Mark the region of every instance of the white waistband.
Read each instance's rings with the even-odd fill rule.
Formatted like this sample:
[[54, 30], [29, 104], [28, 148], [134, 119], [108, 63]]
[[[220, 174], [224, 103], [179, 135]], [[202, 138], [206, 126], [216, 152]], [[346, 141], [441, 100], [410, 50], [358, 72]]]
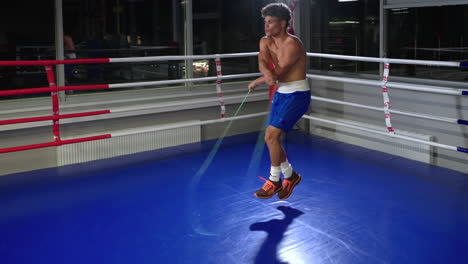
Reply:
[[283, 93], [292, 93], [298, 91], [308, 91], [310, 90], [309, 85], [307, 78], [306, 79], [297, 81], [287, 82], [283, 83], [279, 82], [278, 85], [278, 92]]

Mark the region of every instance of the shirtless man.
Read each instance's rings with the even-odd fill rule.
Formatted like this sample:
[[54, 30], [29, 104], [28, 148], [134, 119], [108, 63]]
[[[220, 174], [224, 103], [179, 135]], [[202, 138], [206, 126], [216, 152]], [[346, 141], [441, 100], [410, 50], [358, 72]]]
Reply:
[[[267, 199], [278, 193], [279, 199], [285, 199], [290, 196], [294, 188], [301, 180], [301, 176], [294, 170], [289, 162], [285, 151], [280, 141], [281, 135], [289, 131], [308, 109], [311, 95], [306, 75], [307, 56], [301, 41], [296, 37], [287, 33], [292, 11], [284, 4], [273, 3], [266, 6], [262, 9], [262, 16], [264, 20], [265, 36], [260, 41], [260, 50], [258, 59], [260, 71], [263, 75], [248, 85], [250, 91], [260, 84], [279, 85], [273, 99], [269, 121], [269, 125], [266, 130], [265, 141], [268, 147], [271, 161], [270, 178], [265, 180], [264, 185], [254, 193], [257, 198]], [[269, 59], [273, 60], [274, 70], [268, 68]], [[285, 176], [282, 183], [280, 176], [281, 172]]]

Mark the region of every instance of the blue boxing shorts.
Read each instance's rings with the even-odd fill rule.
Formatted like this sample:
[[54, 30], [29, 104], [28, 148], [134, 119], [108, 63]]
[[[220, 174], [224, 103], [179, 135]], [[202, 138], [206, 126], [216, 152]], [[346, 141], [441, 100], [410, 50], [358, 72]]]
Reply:
[[278, 83], [278, 90], [275, 94], [272, 103], [269, 121], [269, 125], [280, 129], [286, 132], [290, 131], [299, 119], [305, 114], [309, 107], [311, 99], [310, 100], [311, 95], [307, 79], [303, 80], [283, 83]]

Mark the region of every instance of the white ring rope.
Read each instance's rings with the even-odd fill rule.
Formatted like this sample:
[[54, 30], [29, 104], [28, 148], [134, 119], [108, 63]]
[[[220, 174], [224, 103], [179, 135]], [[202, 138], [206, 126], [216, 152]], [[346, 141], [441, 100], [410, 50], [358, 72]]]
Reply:
[[395, 138], [398, 138], [406, 140], [438, 147], [450, 150], [454, 150], [457, 151], [457, 147], [438, 143], [429, 141], [422, 140], [397, 134], [387, 133], [389, 132], [380, 131], [362, 127], [349, 124], [341, 122], [338, 122], [330, 120], [304, 115], [303, 118], [323, 122], [325, 123], [337, 125], [354, 129], [368, 132]]
[[[426, 115], [418, 113], [407, 112], [401, 111], [394, 109], [389, 109], [390, 114], [391, 113], [414, 117], [417, 117], [427, 119], [444, 122], [457, 124], [459, 119], [443, 117], [438, 116]], [[353, 103], [337, 100], [321, 97], [315, 96], [311, 96], [311, 100], [312, 99], [316, 101], [320, 101], [355, 107], [359, 108], [372, 110], [379, 111], [383, 111], [384, 109], [385, 108], [365, 105]]]
[[310, 57], [316, 57], [334, 59], [349, 60], [353, 61], [372, 62], [386, 63], [395, 64], [409, 64], [413, 65], [434, 66], [456, 67], [459, 68], [460, 66], [460, 62], [443, 62], [439, 61], [419, 60], [399, 59], [381, 58], [369, 57], [357, 56], [339, 55], [333, 54], [311, 53], [306, 53]]
[[[416, 65], [433, 66], [460, 67], [460, 62], [447, 62], [424, 60], [395, 59], [357, 56], [340, 55], [332, 54], [311, 53], [307, 53], [307, 56], [312, 57], [317, 57], [335, 59], [358, 61], [369, 62], [388, 63], [395, 64], [407, 64]], [[247, 53], [235, 53], [225, 54], [203, 55], [199, 55], [185, 56], [181, 55], [173, 56], [161, 56], [139, 57], [117, 58], [110, 58], [110, 63], [139, 62], [171, 61], [174, 60], [185, 60], [190, 59], [194, 60], [207, 59], [214, 59], [218, 56], [221, 58], [232, 58], [245, 57], [258, 56], [259, 52], [249, 52]]]
[[[219, 77], [215, 76], [216, 77], [205, 77], [199, 78], [181, 79], [173, 80], [155, 81], [141, 82], [125, 83], [113, 84], [109, 84], [109, 88], [120, 88], [137, 87], [153, 85], [158, 85], [177, 84], [189, 82], [199, 82], [214, 81], [218, 80]], [[262, 75], [259, 73], [251, 73], [249, 74], [226, 75], [225, 75], [219, 78], [223, 80], [228, 79], [235, 79], [244, 78], [257, 77]]]
[[[157, 105], [153, 104], [149, 104], [137, 106], [130, 106], [111, 108], [107, 108], [113, 113], [129, 112], [145, 110], [162, 108], [179, 107], [189, 105], [198, 105], [196, 104], [202, 105], [206, 107], [206, 104], [211, 103], [215, 104], [219, 100], [212, 98], [207, 98], [205, 99], [193, 99], [188, 103], [174, 102], [157, 104]], [[227, 96], [224, 98], [228, 101], [239, 99], [243, 98], [243, 96]], [[259, 93], [252, 96], [258, 96], [267, 94], [264, 92]], [[106, 110], [104, 109], [98, 109], [101, 110]]]
[[162, 61], [185, 60], [197, 60], [210, 59], [214, 59], [218, 57], [223, 58], [234, 58], [245, 57], [258, 56], [259, 52], [250, 52], [248, 53], [235, 53], [225, 54], [203, 55], [199, 55], [185, 56], [181, 55], [173, 56], [161, 56], [139, 57], [117, 58], [110, 58], [110, 63], [114, 63], [135, 62], [149, 62]]
[[250, 118], [258, 117], [263, 116], [268, 114], [270, 112], [262, 112], [260, 113], [250, 114], [239, 116], [222, 118], [220, 119], [209, 120], [203, 121], [199, 121], [181, 124], [169, 125], [156, 128], [148, 129], [144, 129], [137, 131], [127, 132], [123, 132], [111, 133], [112, 137], [126, 136], [129, 135], [153, 132], [180, 128], [194, 126], [206, 125], [211, 124], [231, 121]]
[[[420, 85], [395, 82], [388, 82], [385, 86], [392, 88], [407, 90], [419, 91], [435, 93], [451, 95], [462, 95], [465, 90], [459, 89], [447, 88], [443, 88], [435, 86]], [[329, 76], [323, 75], [307, 74], [307, 77], [313, 80], [320, 80], [341, 82], [353, 84], [361, 84], [365, 85], [381, 87], [384, 81], [371, 80], [359, 79], [355, 78], [339, 77]]]

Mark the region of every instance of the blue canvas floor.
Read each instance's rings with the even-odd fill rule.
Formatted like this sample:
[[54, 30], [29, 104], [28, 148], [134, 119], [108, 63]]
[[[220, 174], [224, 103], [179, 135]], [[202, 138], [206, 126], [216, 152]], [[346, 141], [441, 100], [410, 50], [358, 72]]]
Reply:
[[289, 199], [282, 201], [275, 197], [268, 200], [256, 199], [252, 193], [264, 183], [257, 176], [268, 177], [269, 167], [268, 155], [262, 144], [256, 148], [257, 134], [251, 134], [227, 138], [204, 174], [194, 177], [213, 146], [213, 141], [111, 159], [0, 177], [0, 263], [101, 263], [224, 263], [468, 263], [468, 175], [317, 137], [291, 132], [286, 139], [286, 148], [294, 169], [303, 175], [303, 179]]

